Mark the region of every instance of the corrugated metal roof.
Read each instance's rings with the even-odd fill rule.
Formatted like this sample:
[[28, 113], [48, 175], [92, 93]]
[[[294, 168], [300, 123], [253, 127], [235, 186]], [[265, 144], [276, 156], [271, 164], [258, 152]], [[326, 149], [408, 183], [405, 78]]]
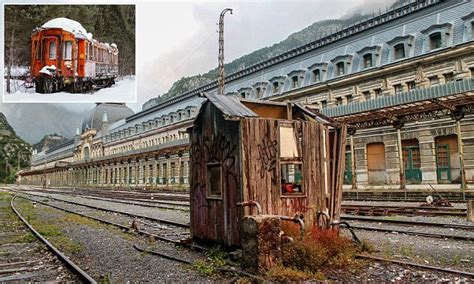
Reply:
[[224, 115], [231, 117], [258, 117], [258, 115], [241, 103], [239, 100], [232, 96], [219, 95], [213, 94], [207, 94], [206, 92], [205, 96], [208, 100], [220, 110], [222, 111]]

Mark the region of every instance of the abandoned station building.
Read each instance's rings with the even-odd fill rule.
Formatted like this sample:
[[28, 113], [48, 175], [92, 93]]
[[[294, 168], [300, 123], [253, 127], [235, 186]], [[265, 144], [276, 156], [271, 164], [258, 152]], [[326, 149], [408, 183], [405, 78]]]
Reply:
[[[349, 129], [346, 146], [345, 191], [375, 190], [428, 189], [430, 184], [439, 189], [457, 191], [469, 189], [474, 180], [474, 8], [474, 1], [460, 0], [413, 0], [313, 41], [299, 47], [226, 76], [225, 95], [248, 99], [284, 102], [292, 101], [307, 105], [338, 122], [348, 123]], [[217, 94], [217, 82], [213, 82], [164, 101], [152, 100], [144, 105], [143, 110], [133, 115], [124, 105], [99, 104], [93, 111], [94, 118], [87, 117], [84, 124], [74, 139], [63, 145], [33, 155], [30, 168], [20, 172], [21, 183], [46, 183], [53, 185], [81, 185], [111, 187], [142, 187], [188, 189], [189, 155], [189, 138], [187, 132], [204, 100], [202, 93]]]

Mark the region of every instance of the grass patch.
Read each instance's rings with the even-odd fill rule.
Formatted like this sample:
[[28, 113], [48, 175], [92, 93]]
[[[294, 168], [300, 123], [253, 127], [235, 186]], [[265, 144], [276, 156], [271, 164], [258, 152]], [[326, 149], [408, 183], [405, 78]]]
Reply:
[[229, 254], [225, 251], [219, 247], [215, 247], [208, 250], [205, 254], [207, 260], [198, 260], [193, 263], [193, 267], [200, 275], [205, 276], [215, 276], [219, 272], [218, 270], [227, 266], [231, 265]]
[[[52, 220], [44, 220], [44, 218], [39, 218], [36, 213], [36, 209], [31, 202], [26, 201], [21, 199], [17, 199], [17, 203], [21, 213], [30, 224], [42, 235], [60, 249], [60, 250], [70, 254], [74, 254], [79, 252], [83, 250], [83, 246], [79, 243], [75, 242], [62, 232], [61, 224], [66, 220], [61, 218]], [[49, 208], [43, 208], [42, 211], [48, 213], [53, 213], [54, 211]]]

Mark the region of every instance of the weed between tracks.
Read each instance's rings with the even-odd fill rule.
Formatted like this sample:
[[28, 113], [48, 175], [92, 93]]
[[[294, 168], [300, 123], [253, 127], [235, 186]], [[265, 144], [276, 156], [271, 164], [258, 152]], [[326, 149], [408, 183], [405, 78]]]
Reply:
[[321, 230], [316, 227], [312, 227], [307, 230], [304, 236], [301, 236], [299, 228], [296, 224], [284, 223], [282, 227], [283, 231], [295, 241], [287, 243], [282, 246], [281, 256], [281, 263], [270, 269], [266, 274], [271, 280], [280, 281], [291, 281], [312, 279], [321, 280], [325, 279], [325, 273], [340, 268], [348, 269], [358, 267], [359, 263], [355, 259], [355, 255], [361, 251], [352, 241], [344, 237], [338, 235], [337, 231], [329, 230]]
[[[2, 213], [1, 219], [2, 225], [6, 228], [10, 228], [6, 231], [14, 231], [19, 230], [24, 228], [20, 222], [20, 221], [10, 208], [10, 201], [12, 197], [9, 193], [0, 192], [0, 204], [3, 204], [0, 208], [0, 213]], [[30, 243], [35, 241], [35, 237], [26, 230], [24, 234], [2, 236], [0, 239], [0, 245], [8, 244], [13, 243]]]

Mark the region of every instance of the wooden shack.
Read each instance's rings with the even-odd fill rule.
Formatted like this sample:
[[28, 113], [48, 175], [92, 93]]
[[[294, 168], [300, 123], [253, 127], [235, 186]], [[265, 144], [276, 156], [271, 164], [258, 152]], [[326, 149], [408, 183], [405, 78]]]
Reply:
[[318, 212], [323, 212], [333, 220], [339, 220], [344, 166], [345, 128], [332, 124], [329, 120], [301, 104], [268, 102], [241, 100], [233, 97], [205, 94], [207, 100], [203, 103], [190, 131], [190, 156], [191, 234], [196, 241], [206, 241], [232, 247], [240, 247], [240, 228], [243, 216], [257, 213], [257, 207], [241, 207], [236, 204], [246, 201], [255, 201], [259, 203], [263, 214], [278, 215], [302, 218], [306, 226], [315, 224]]

